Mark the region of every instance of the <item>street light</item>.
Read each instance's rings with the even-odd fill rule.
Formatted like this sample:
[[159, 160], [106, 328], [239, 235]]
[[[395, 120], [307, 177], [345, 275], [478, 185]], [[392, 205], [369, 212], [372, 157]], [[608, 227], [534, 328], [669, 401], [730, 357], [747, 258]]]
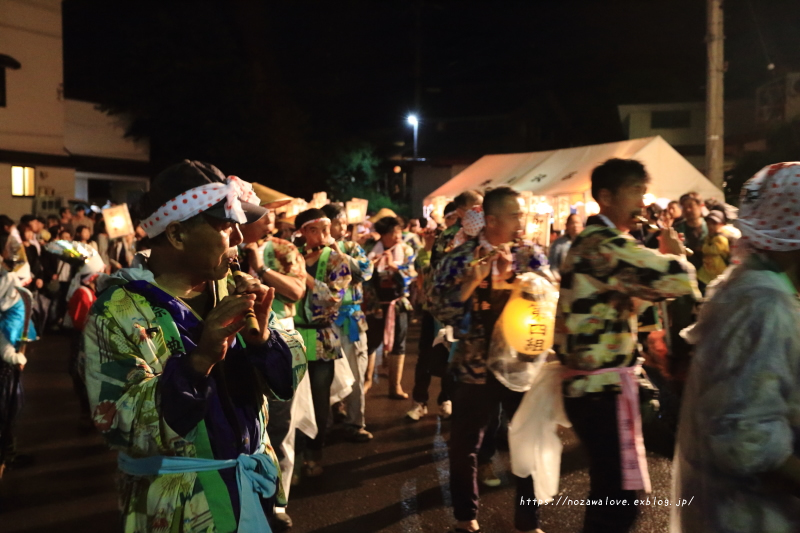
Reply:
[[412, 114], [407, 117], [408, 124], [413, 126], [414, 137], [413, 154], [413, 159], [416, 161], [418, 158], [418, 128], [419, 122], [418, 117], [414, 114]]

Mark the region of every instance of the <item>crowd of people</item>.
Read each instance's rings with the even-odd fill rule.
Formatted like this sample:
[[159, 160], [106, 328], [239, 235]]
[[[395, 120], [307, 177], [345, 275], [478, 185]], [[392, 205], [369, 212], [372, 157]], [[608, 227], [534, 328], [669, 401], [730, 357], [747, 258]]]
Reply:
[[[479, 532], [480, 487], [502, 484], [491, 466], [500, 428], [514, 418], [527, 392], [509, 386], [490, 363], [503, 311], [522, 276], [537, 275], [559, 291], [553, 349], [544, 346], [530, 369], [558, 365], [559, 401], [589, 457], [590, 499], [627, 502], [617, 506], [587, 505], [583, 532], [630, 532], [637, 517], [636, 493], [651, 490], [645, 452], [655, 425], [675, 460], [674, 497], [695, 498], [693, 506], [673, 508], [672, 531], [796, 531], [800, 525], [800, 460], [795, 455], [798, 418], [800, 239], [797, 235], [800, 164], [773, 164], [744, 186], [739, 213], [732, 206], [688, 192], [665, 207], [643, 203], [650, 179], [644, 166], [636, 160], [612, 159], [593, 169], [591, 191], [600, 212], [585, 220], [575, 211], [565, 221], [565, 234], [552, 234], [547, 248], [523, 238], [525, 215], [518, 192], [509, 187], [464, 192], [446, 206], [441, 219], [403, 219], [385, 208], [359, 225], [349, 225], [344, 207], [331, 203], [288, 218], [275, 214], [285, 202], [207, 163], [186, 160], [159, 173], [135, 210], [135, 233], [110, 240], [101, 216], [81, 206], [47, 218], [27, 216], [16, 222], [1, 214], [0, 329], [0, 466], [14, 461], [13, 423], [19, 412], [25, 344], [42, 332], [65, 330], [73, 336], [70, 366], [84, 424], [92, 423], [119, 454], [121, 508], [125, 531], [262, 531], [292, 527], [288, 506], [291, 487], [325, 475], [325, 438], [331, 426], [339, 425], [350, 442], [371, 441], [365, 406], [376, 372], [386, 371], [389, 397], [406, 402], [397, 414], [417, 423], [433, 409], [450, 424], [450, 487], [456, 532]], [[515, 472], [514, 527], [520, 532], [540, 532], [540, 505], [553, 495], [537, 495], [534, 472]], [[410, 398], [401, 385], [410, 325], [420, 325], [418, 356]], [[60, 242], [81, 252], [78, 262], [51, 244]], [[442, 382], [435, 406], [428, 395], [433, 376]]]

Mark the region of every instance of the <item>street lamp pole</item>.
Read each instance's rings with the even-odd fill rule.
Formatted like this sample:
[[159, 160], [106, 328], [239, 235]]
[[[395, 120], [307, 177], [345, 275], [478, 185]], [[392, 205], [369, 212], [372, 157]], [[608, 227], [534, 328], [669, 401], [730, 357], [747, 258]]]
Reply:
[[415, 162], [418, 158], [418, 131], [419, 121], [417, 116], [413, 114], [408, 116], [408, 123], [413, 126], [413, 133], [414, 137], [413, 146], [413, 158]]

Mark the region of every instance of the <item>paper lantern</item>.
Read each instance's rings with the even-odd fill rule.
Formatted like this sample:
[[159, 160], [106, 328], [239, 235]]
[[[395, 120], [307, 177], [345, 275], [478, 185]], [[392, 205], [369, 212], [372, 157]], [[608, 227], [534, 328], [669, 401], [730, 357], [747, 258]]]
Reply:
[[430, 212], [426, 215], [440, 223], [444, 223], [444, 210], [447, 205], [453, 199], [448, 197], [442, 196], [437, 196], [430, 199]]
[[102, 212], [109, 238], [113, 239], [133, 234], [135, 230], [131, 220], [127, 204], [119, 205], [103, 209]]
[[507, 344], [522, 356], [528, 356], [533, 359], [551, 348], [553, 344], [556, 306], [558, 297], [558, 293], [548, 281], [540, 276], [530, 273], [519, 277], [517, 284], [502, 313], [502, 328]]
[[354, 198], [345, 203], [345, 207], [347, 216], [348, 224], [360, 224], [365, 223], [369, 201], [365, 199]]
[[326, 192], [318, 192], [313, 194], [312, 200], [308, 204], [308, 208], [314, 208], [319, 209], [328, 204], [329, 200]]

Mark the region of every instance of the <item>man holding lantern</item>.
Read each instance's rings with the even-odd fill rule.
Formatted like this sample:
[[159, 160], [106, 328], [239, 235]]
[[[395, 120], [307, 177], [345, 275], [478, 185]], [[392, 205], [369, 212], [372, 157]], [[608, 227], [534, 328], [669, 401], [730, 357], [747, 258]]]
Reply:
[[578, 436], [586, 448], [590, 462], [590, 499], [626, 501], [624, 505], [587, 507], [584, 532], [629, 532], [639, 512], [632, 502], [638, 489], [651, 490], [641, 431], [637, 378], [640, 368], [637, 343], [637, 316], [655, 301], [687, 295], [699, 297], [694, 268], [685, 258], [683, 246], [673, 228], [662, 229], [660, 252], [640, 246], [627, 232], [636, 225], [643, 208], [649, 177], [643, 165], [635, 160], [611, 159], [592, 170], [592, 194], [600, 207], [600, 214], [590, 218], [585, 229], [574, 241], [561, 268], [561, 287], [557, 313], [555, 349], [564, 367], [563, 388], [565, 410]]
[[[450, 447], [451, 491], [458, 532], [473, 532], [480, 530], [477, 519], [478, 505], [478, 453], [488, 425], [501, 405], [512, 417], [524, 394], [513, 391], [503, 386], [487, 367], [490, 340], [496, 323], [508, 300], [517, 274], [538, 271], [548, 263], [538, 246], [520, 241], [523, 228], [524, 214], [518, 193], [510, 187], [499, 187], [487, 192], [483, 201], [485, 228], [445, 256], [434, 271], [431, 312], [443, 324], [453, 326], [458, 343], [451, 363], [458, 381], [452, 399], [453, 408]], [[515, 526], [519, 531], [538, 531], [538, 506], [532, 504], [528, 506], [516, 505]], [[517, 500], [535, 500], [532, 479], [515, 477], [517, 488]]]

